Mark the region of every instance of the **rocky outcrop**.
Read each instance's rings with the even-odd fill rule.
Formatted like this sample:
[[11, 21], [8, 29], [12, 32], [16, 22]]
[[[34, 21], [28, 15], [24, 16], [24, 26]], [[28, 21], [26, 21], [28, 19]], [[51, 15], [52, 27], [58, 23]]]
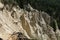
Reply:
[[[2, 8], [4, 9], [0, 10], [0, 39], [1, 38], [4, 40], [21, 40], [19, 39], [24, 40], [31, 40], [29, 39], [34, 40], [60, 40], [59, 37], [60, 39], [60, 30], [59, 30], [57, 25], [55, 30], [57, 31], [54, 31], [54, 28], [49, 24], [53, 22], [50, 22], [55, 19], [51, 19], [51, 18], [47, 13], [40, 11], [39, 11], [35, 9], [33, 9], [29, 4], [29, 10], [31, 11], [28, 11], [24, 9], [22, 9], [17, 5], [12, 6], [7, 4], [5, 5], [1, 3], [1, 5], [4, 5], [0, 7], [0, 9]], [[56, 21], [55, 24], [57, 24]], [[20, 39], [20, 37], [21, 37], [21, 38]]]

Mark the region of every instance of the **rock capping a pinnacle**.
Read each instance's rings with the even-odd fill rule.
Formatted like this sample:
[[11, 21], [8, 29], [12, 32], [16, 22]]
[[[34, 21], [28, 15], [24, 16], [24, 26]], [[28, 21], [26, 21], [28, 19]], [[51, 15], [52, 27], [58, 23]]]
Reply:
[[0, 8], [1, 10], [4, 6], [5, 5], [0, 2]]

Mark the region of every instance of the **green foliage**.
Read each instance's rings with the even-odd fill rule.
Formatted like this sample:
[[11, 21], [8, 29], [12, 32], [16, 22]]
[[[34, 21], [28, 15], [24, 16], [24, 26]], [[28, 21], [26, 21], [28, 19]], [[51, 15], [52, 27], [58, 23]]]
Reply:
[[2, 0], [2, 3], [6, 4], [10, 4], [13, 3], [13, 0]]

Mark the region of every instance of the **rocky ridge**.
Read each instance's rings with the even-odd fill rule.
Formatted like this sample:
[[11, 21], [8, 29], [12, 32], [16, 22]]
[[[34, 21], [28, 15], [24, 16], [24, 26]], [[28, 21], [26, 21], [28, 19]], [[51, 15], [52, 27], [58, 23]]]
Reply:
[[[29, 39], [36, 39], [36, 40], [60, 40], [60, 30], [58, 28], [56, 20], [53, 19], [46, 13], [44, 11], [38, 11], [39, 10], [33, 9], [31, 6], [29, 6], [30, 7], [30, 11], [27, 11], [28, 10], [22, 9], [17, 5], [12, 6], [7, 4], [7, 5], [4, 5], [3, 3], [0, 2], [0, 4], [1, 6], [0, 6], [0, 38], [2, 38], [3, 40], [16, 40], [16, 39], [18, 40], [17, 38], [18, 36], [17, 35], [14, 35], [14, 36], [12, 35], [13, 33], [21, 32], [25, 37]], [[50, 26], [51, 21], [53, 21], [54, 20], [56, 25], [56, 31], [54, 31], [54, 28], [52, 26]], [[13, 36], [13, 37], [10, 36]], [[14, 37], [14, 39], [13, 38]], [[15, 38], [16, 38], [16, 39]]]

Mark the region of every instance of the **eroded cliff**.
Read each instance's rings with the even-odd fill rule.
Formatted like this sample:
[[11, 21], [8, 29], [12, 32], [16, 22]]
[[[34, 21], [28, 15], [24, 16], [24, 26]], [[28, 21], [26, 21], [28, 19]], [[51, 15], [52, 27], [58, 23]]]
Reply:
[[[15, 33], [21, 32], [19, 33], [21, 33], [27, 38], [29, 38], [26, 40], [30, 39], [33, 40], [31, 39], [40, 40], [60, 40], [60, 30], [58, 28], [57, 23], [55, 19], [51, 19], [53, 18], [47, 14], [47, 13], [43, 11], [39, 11], [35, 9], [34, 9], [29, 5], [30, 10], [29, 8], [30, 11], [24, 10], [26, 9], [22, 9], [17, 5], [13, 5], [13, 7], [11, 3], [11, 5], [6, 4], [6, 5], [0, 2], [0, 38], [2, 38], [4, 40], [18, 40], [17, 37], [18, 37], [17, 34], [15, 35], [11, 35]], [[52, 22], [53, 24], [53, 20], [55, 23], [55, 28], [50, 25]], [[55, 31], [54, 32], [54, 30], [55, 30]]]

